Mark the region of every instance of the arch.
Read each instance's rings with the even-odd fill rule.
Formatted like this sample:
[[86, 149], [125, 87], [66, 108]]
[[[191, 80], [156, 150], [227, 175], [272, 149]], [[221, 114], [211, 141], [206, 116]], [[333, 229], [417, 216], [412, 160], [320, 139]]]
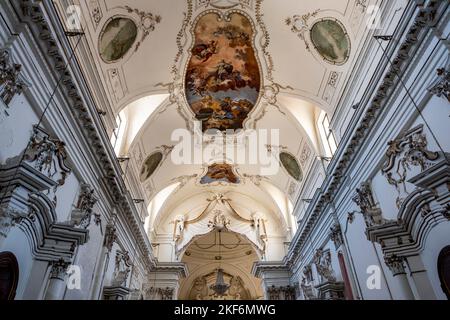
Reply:
[[141, 99], [151, 96], [165, 95], [169, 95], [168, 89], [164, 87], [160, 86], [162, 87], [157, 89], [155, 88], [144, 88], [133, 93], [128, 93], [125, 97], [121, 99], [115, 107], [115, 112], [119, 113], [125, 109], [130, 105]]
[[450, 245], [445, 247], [444, 247], [439, 254], [437, 263], [438, 275], [441, 283], [441, 287], [444, 292], [449, 300], [450, 300]]
[[[249, 245], [252, 249], [256, 255], [259, 260], [262, 260], [262, 254], [255, 243], [251, 240], [249, 238], [246, 234], [239, 233], [231, 230], [227, 230], [226, 233], [233, 234], [237, 236], [242, 238], [245, 241], [249, 243]], [[192, 238], [180, 252], [179, 256], [181, 260], [186, 253], [191, 245], [192, 245], [197, 241], [207, 236], [216, 232], [219, 232], [214, 229], [204, 234], [198, 234], [193, 237]]]
[[[203, 197], [202, 201], [199, 201], [195, 206], [190, 208], [187, 212], [202, 212], [208, 203], [203, 200], [214, 195], [215, 194], [213, 190], [209, 191], [195, 189], [195, 192], [189, 193], [179, 198], [173, 199], [173, 192], [167, 197], [162, 206], [159, 207], [158, 211], [149, 213], [152, 218], [148, 220], [146, 226], [150, 229], [158, 230], [161, 226], [171, 214], [171, 213], [176, 212], [179, 206], [194, 198]], [[290, 224], [287, 217], [286, 213], [283, 209], [280, 201], [278, 201], [271, 191], [264, 187], [258, 187], [259, 191], [263, 192], [264, 203], [256, 197], [250, 194], [236, 191], [229, 190], [224, 194], [233, 198], [236, 196], [245, 198], [261, 205], [261, 208], [267, 209], [268, 213], [272, 214], [272, 217], [280, 223], [280, 228], [287, 230]], [[247, 202], [241, 200], [241, 201], [234, 202], [237, 208], [242, 207], [248, 209]], [[269, 182], [263, 181], [260, 185], [269, 185], [281, 193], [280, 189]], [[177, 182], [177, 186], [181, 185]]]
[[177, 182], [168, 185], [162, 189], [157, 193], [154, 196], [147, 207], [148, 215], [145, 222], [145, 229], [150, 236], [150, 230], [154, 229], [154, 227], [159, 218], [161, 209], [162, 209], [171, 195], [181, 183]]
[[16, 293], [19, 277], [19, 269], [17, 260], [14, 254], [10, 252], [2, 252], [0, 255], [0, 300], [14, 300]]
[[[202, 249], [201, 244], [198, 249], [193, 246], [194, 242], [205, 239], [213, 233], [218, 231], [214, 230], [207, 234], [195, 238], [195, 240], [191, 241], [184, 252], [181, 260], [186, 263], [190, 271], [188, 277], [182, 280], [180, 287], [180, 298], [184, 299], [188, 299], [197, 279], [206, 277], [210, 278], [213, 277], [218, 268], [222, 269], [226, 275], [241, 279], [244, 288], [249, 291], [247, 298], [259, 298], [263, 295], [260, 280], [251, 275], [250, 269], [254, 262], [261, 260], [251, 241], [249, 241], [244, 235], [227, 230], [224, 234], [235, 235], [242, 239], [248, 247], [238, 249], [234, 248], [228, 251], [223, 247], [221, 255], [225, 259], [219, 259], [209, 258], [208, 251], [206, 255], [203, 251], [207, 251], [210, 249]], [[244, 254], [240, 251], [248, 251], [250, 247], [251, 253]], [[205, 254], [205, 257], [199, 256], [199, 252]], [[253, 261], [251, 265], [247, 265], [249, 261]]]
[[317, 96], [302, 90], [293, 88], [295, 89], [291, 90], [290, 89], [284, 90], [280, 90], [280, 92], [278, 95], [278, 101], [280, 97], [288, 97], [288, 98], [301, 100], [313, 105], [318, 108], [327, 112], [331, 112], [333, 111], [330, 105], [326, 103], [326, 102]]
[[118, 114], [122, 114], [125, 118], [127, 123], [123, 136], [124, 140], [122, 144], [125, 154], [129, 151], [137, 137], [139, 137], [142, 131], [146, 126], [146, 125], [160, 109], [166, 105], [168, 101], [168, 93], [160, 94], [147, 95], [134, 100], [119, 111]]

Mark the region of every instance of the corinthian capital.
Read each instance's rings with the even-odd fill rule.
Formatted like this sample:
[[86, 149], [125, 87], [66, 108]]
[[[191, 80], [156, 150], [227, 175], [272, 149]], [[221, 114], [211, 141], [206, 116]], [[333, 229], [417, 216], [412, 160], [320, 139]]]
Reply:
[[389, 269], [390, 269], [394, 276], [396, 276], [400, 274], [404, 274], [406, 273], [404, 264], [405, 258], [403, 257], [399, 257], [395, 255], [391, 255], [393, 256], [385, 257], [385, 262]]
[[50, 278], [53, 279], [57, 279], [62, 280], [64, 281], [67, 269], [69, 267], [70, 263], [65, 261], [62, 259], [60, 259], [60, 260], [52, 262], [52, 266], [50, 274]]

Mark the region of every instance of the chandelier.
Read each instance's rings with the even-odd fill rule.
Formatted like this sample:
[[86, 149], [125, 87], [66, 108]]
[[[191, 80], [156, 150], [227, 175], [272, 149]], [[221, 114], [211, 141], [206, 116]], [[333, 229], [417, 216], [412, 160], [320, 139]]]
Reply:
[[224, 282], [223, 271], [223, 269], [219, 268], [217, 271], [217, 276], [215, 284], [210, 286], [211, 289], [219, 296], [223, 296], [228, 290], [230, 286]]
[[[228, 290], [230, 286], [230, 285], [225, 283], [224, 278], [224, 272], [222, 268], [220, 266], [220, 259], [219, 261], [219, 267], [217, 270], [217, 276], [215, 284], [214, 284], [209, 287], [220, 297], [222, 297]], [[222, 230], [218, 229], [220, 230], [216, 230], [219, 236], [219, 241], [218, 245], [219, 249], [219, 256], [221, 256], [221, 245], [222, 247], [221, 240], [221, 232]]]

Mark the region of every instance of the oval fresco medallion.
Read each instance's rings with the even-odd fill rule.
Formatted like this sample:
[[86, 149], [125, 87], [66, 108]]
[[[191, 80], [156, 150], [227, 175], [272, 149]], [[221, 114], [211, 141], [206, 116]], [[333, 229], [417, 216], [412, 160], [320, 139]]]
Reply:
[[99, 52], [102, 59], [106, 62], [114, 62], [122, 58], [129, 50], [133, 45], [137, 37], [138, 29], [135, 22], [128, 18], [120, 17], [116, 17], [106, 23], [100, 35], [99, 42]]
[[250, 21], [242, 14], [234, 12], [222, 20], [217, 13], [207, 13], [198, 20], [194, 29], [194, 42], [187, 68], [185, 82], [187, 102], [194, 113], [197, 120], [202, 122], [202, 130], [215, 129], [223, 131], [230, 129], [242, 129], [244, 121], [257, 102], [259, 97], [261, 81], [259, 68], [253, 44], [254, 33]]
[[315, 23], [312, 27], [310, 33], [311, 40], [318, 53], [329, 63], [339, 65], [346, 63], [350, 55], [350, 50], [351, 44], [350, 39], [342, 23], [334, 19], [324, 19]]
[[302, 179], [302, 171], [298, 162], [296, 158], [290, 154], [285, 152], [281, 152], [283, 153], [280, 153], [280, 161], [283, 166], [289, 174], [291, 176], [296, 180], [299, 181], [303, 180]]
[[140, 176], [141, 183], [142, 182], [144, 182], [151, 177], [151, 176], [155, 171], [161, 162], [163, 158], [163, 154], [160, 152], [156, 152], [148, 157], [145, 161], [141, 169]]

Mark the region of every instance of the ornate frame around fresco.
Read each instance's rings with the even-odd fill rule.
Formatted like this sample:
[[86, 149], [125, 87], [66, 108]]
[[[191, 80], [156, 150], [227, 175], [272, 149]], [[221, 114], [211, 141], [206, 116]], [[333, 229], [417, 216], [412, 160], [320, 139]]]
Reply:
[[189, 31], [191, 43], [187, 51], [188, 53], [186, 61], [185, 61], [181, 78], [183, 87], [182, 93], [183, 100], [183, 104], [187, 107], [186, 110], [190, 116], [190, 121], [196, 121], [195, 114], [189, 105], [186, 94], [186, 82], [185, 80], [190, 61], [193, 57], [192, 50], [195, 44], [195, 30], [200, 19], [209, 14], [217, 14], [222, 19], [229, 22], [229, 16], [236, 13], [246, 17], [251, 26], [253, 33], [252, 45], [254, 50], [260, 76], [260, 85], [258, 98], [255, 103], [253, 108], [249, 113], [243, 123], [243, 129], [248, 128], [248, 123], [258, 111], [263, 94], [264, 85], [263, 84], [264, 74], [259, 55], [258, 47], [256, 45], [256, 38], [258, 33], [254, 22], [251, 16], [244, 11], [237, 9], [228, 9], [224, 11], [216, 9], [210, 9], [200, 12], [191, 23], [191, 27]]
[[[278, 159], [280, 166], [290, 179], [292, 179], [296, 182], [295, 183], [299, 184], [303, 181], [304, 177], [304, 173], [301, 165], [297, 157], [292, 153], [286, 150], [284, 150], [278, 153]], [[291, 176], [291, 174], [282, 162], [281, 158], [281, 154], [283, 154], [283, 153], [288, 155], [294, 159], [292, 160], [295, 160], [300, 171], [300, 176], [298, 181], [292, 174]]]
[[[100, 32], [97, 39], [97, 52], [102, 62], [106, 64], [111, 65], [124, 61], [129, 58], [134, 54], [135, 50], [132, 49], [136, 44], [139, 38], [142, 34], [142, 30], [138, 27], [139, 25], [132, 15], [120, 14], [115, 14], [110, 17], [101, 25]], [[110, 23], [116, 19], [127, 19], [132, 21], [135, 25], [137, 31], [136, 36], [132, 44], [125, 53], [119, 58], [113, 61], [109, 61], [105, 60], [100, 52], [101, 42], [103, 35], [104, 35], [106, 26]]]
[[[193, 0], [187, 0], [187, 10], [181, 27], [177, 35], [176, 41], [178, 50], [171, 68], [173, 76], [173, 82], [169, 83], [158, 83], [156, 86], [164, 87], [168, 89], [170, 96], [170, 105], [177, 105], [177, 111], [186, 123], [186, 128], [194, 134], [194, 127], [191, 122], [196, 119], [194, 113], [190, 108], [187, 102], [185, 91], [185, 78], [189, 61], [192, 56], [192, 53], [185, 54], [188, 44], [191, 50], [194, 44], [194, 31], [197, 21], [204, 15], [212, 12], [224, 17], [232, 13], [237, 13], [246, 17], [249, 21], [254, 32], [252, 43], [261, 78], [261, 84], [260, 93], [254, 107], [248, 115], [243, 124], [243, 129], [254, 129], [257, 123], [265, 114], [268, 106], [274, 106], [281, 114], [286, 115], [277, 105], [277, 96], [281, 89], [293, 89], [288, 86], [283, 86], [274, 82], [272, 73], [274, 69], [273, 60], [267, 49], [270, 43], [270, 37], [262, 17], [261, 8], [262, 0], [256, 0], [254, 4], [254, 18], [247, 12], [243, 10], [232, 8], [234, 9], [208, 9], [201, 12], [193, 19], [194, 14], [204, 7], [198, 7], [194, 8]], [[265, 66], [261, 63], [263, 59]]]
[[[352, 54], [352, 40], [355, 36], [351, 33], [351, 29], [342, 22], [346, 17], [333, 11], [331, 14], [329, 10], [316, 9], [317, 10], [303, 14], [295, 14], [289, 17], [285, 21], [286, 25], [290, 27], [292, 32], [294, 33], [304, 42], [305, 48], [310, 54], [326, 68], [337, 72], [342, 67], [348, 62]], [[343, 63], [335, 63], [323, 57], [321, 53], [317, 49], [311, 38], [311, 32], [313, 27], [318, 23], [327, 20], [331, 20], [336, 22], [343, 30], [348, 42], [348, 55]], [[302, 21], [302, 28], [296, 28], [295, 23], [300, 20]]]
[[[206, 188], [211, 187], [224, 186], [236, 188], [242, 184], [244, 180], [237, 170], [238, 165], [234, 164], [231, 164], [225, 161], [217, 161], [217, 159], [213, 160], [209, 163], [202, 166], [202, 173], [197, 176], [195, 182], [196, 185], [200, 187]], [[223, 181], [216, 181], [204, 184], [200, 182], [208, 173], [211, 166], [215, 165], [218, 164], [224, 164], [229, 166], [232, 172], [238, 180], [238, 182], [236, 183], [227, 182]]]
[[[342, 66], [346, 64], [348, 61], [351, 55], [352, 49], [352, 42], [349, 34], [346, 27], [345, 26], [340, 20], [335, 17], [326, 16], [318, 19], [313, 20], [309, 29], [308, 36], [309, 41], [313, 47], [315, 51], [315, 53], [319, 55], [322, 59], [324, 61], [332, 65], [338, 66]], [[311, 34], [313, 29], [316, 24], [328, 20], [333, 21], [339, 25], [344, 33], [344, 35], [347, 39], [348, 45], [348, 52], [343, 62], [339, 63], [338, 63], [331, 61], [323, 56], [317, 48], [312, 39]]]

